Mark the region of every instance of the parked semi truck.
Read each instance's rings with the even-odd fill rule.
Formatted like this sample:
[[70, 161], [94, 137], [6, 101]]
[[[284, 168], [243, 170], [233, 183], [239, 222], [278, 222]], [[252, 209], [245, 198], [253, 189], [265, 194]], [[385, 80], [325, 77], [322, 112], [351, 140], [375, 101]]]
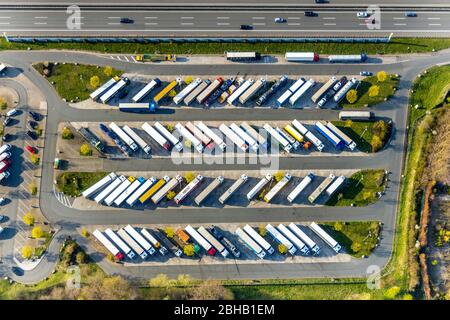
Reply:
[[249, 225], [248, 224], [244, 226], [243, 230], [253, 239], [265, 250], [271, 255], [272, 254], [275, 252], [274, 248], [270, 245], [268, 241], [266, 240], [257, 232]]
[[285, 56], [286, 61], [293, 62], [315, 62], [319, 61], [319, 56], [317, 53], [313, 52], [287, 52], [286, 51]]
[[176, 60], [176, 55], [172, 54], [141, 54], [134, 56], [134, 58], [137, 62], [155, 62], [168, 61], [175, 62]]
[[308, 255], [309, 253], [309, 249], [301, 239], [300, 239], [294, 234], [285, 226], [283, 224], [279, 224], [277, 227], [278, 231], [280, 231], [288, 240], [292, 242], [297, 249], [304, 255]]
[[90, 98], [95, 101], [102, 95], [109, 90], [112, 86], [116, 84], [117, 80], [116, 78], [112, 78], [106, 82], [101, 86], [95, 90], [95, 91], [90, 94]]
[[326, 188], [334, 181], [335, 177], [335, 175], [331, 173], [310, 195], [308, 198], [308, 200], [312, 203], [314, 203]]
[[169, 176], [165, 176], [161, 179], [149, 189], [141, 196], [140, 195], [139, 201], [143, 204], [149, 199], [160, 189], [168, 182], [170, 181], [170, 177]]
[[337, 80], [338, 79], [334, 76], [333, 76], [311, 97], [311, 99], [313, 103], [317, 103], [325, 94], [325, 93], [333, 87]]
[[239, 98], [239, 102], [242, 104], [244, 104], [257, 94], [264, 86], [266, 82], [267, 81], [263, 78], [260, 78], [260, 79], [254, 82], [249, 88], [249, 89], [244, 92]]
[[207, 253], [212, 256], [216, 253], [216, 249], [198, 232], [190, 225], [188, 225], [183, 229], [191, 236]]
[[103, 152], [105, 148], [105, 143], [101, 140], [95, 135], [87, 128], [81, 127], [78, 131], [84, 139], [85, 139], [96, 149], [100, 152]]
[[325, 191], [328, 196], [330, 197], [339, 189], [343, 186], [346, 180], [345, 176], [339, 176]]
[[161, 81], [157, 78], [156, 78], [152, 80], [147, 84], [136, 94], [132, 97], [132, 101], [136, 103], [140, 102], [142, 100], [147, 96], [157, 87], [161, 84]]
[[172, 143], [172, 144], [177, 151], [180, 152], [183, 150], [183, 146], [179, 139], [175, 137], [172, 133], [168, 131], [168, 129], [158, 122], [155, 122], [154, 125], [155, 127], [159, 132], [165, 138]]
[[223, 193], [219, 199], [219, 201], [223, 206], [229, 198], [245, 183], [248, 179], [247, 175], [243, 174], [242, 174], [240, 178], [237, 180]]
[[270, 174], [266, 174], [266, 176], [259, 181], [247, 194], [247, 199], [250, 201], [269, 183], [273, 180], [273, 176]]
[[136, 255], [126, 243], [113, 231], [109, 228], [108, 227], [105, 231], [105, 234], [121, 249], [124, 254], [128, 256], [128, 258], [133, 259], [134, 259]]
[[297, 253], [297, 248], [293, 245], [291, 241], [290, 241], [274, 227], [270, 224], [266, 224], [265, 228], [269, 234], [273, 237], [276, 242], [285, 246], [287, 250], [291, 255], [295, 255], [296, 251]]
[[292, 105], [290, 106], [294, 106], [296, 102], [310, 90], [315, 85], [315, 81], [312, 79], [311, 79], [307, 81], [290, 97], [289, 102]]
[[320, 252], [320, 247], [294, 223], [290, 223], [288, 227], [292, 232], [308, 246], [313, 255], [318, 255]]
[[154, 102], [158, 104], [161, 101], [165, 98], [168, 93], [176, 87], [179, 81], [178, 80], [174, 80], [171, 82], [156, 95], [153, 100], [154, 100]]
[[178, 122], [175, 126], [175, 128], [183, 137], [185, 139], [191, 142], [195, 149], [196, 150], [200, 153], [202, 153], [204, 149], [204, 148], [201, 141], [196, 138], [193, 134], [182, 125], [179, 123]]
[[243, 122], [242, 124], [241, 122], [241, 126], [245, 131], [248, 134], [255, 140], [257, 141], [258, 145], [264, 149], [267, 149], [267, 139], [265, 138], [252, 127], [246, 122]]
[[304, 141], [304, 137], [293, 127], [289, 124], [284, 127], [284, 130], [294, 138], [299, 143], [303, 143]]
[[135, 177], [131, 176], [126, 179], [105, 198], [104, 202], [107, 206], [111, 206], [116, 198], [118, 198], [131, 184], [131, 183], [135, 181]]
[[240, 228], [237, 228], [235, 232], [236, 235], [244, 242], [246, 246], [252, 250], [260, 259], [264, 259], [264, 258], [266, 254], [264, 250], [247, 234]]
[[326, 124], [326, 127], [330, 130], [342, 140], [348, 148], [352, 151], [357, 147], [356, 143], [343, 132], [332, 123], [328, 121]]
[[120, 206], [127, 198], [131, 196], [131, 194], [141, 186], [141, 184], [145, 182], [145, 179], [142, 177], [140, 177], [133, 182], [131, 184], [121, 195], [114, 200], [114, 204], [117, 206]]
[[181, 246], [181, 248], [172, 241], [165, 236], [162, 230], [158, 230], [158, 234], [156, 234], [156, 235], [161, 242], [161, 244], [167, 248], [169, 250], [177, 257], [181, 257], [183, 253], [182, 248]]
[[226, 149], [226, 145], [221, 137], [220, 137], [215, 133], [207, 126], [204, 123], [200, 121], [195, 123], [197, 124], [196, 125], [203, 133], [214, 141], [215, 145], [219, 146], [219, 148], [223, 151]]
[[93, 195], [97, 193], [117, 178], [117, 177], [116, 173], [112, 172], [111, 173], [107, 175], [94, 184], [84, 191], [82, 192], [82, 196], [85, 198], [89, 198], [93, 196]]
[[114, 256], [116, 260], [120, 261], [124, 259], [124, 254], [108, 239], [103, 235], [104, 234], [97, 229], [93, 232], [94, 237]]
[[292, 177], [291, 176], [291, 175], [286, 173], [284, 177], [278, 182], [275, 185], [264, 197], [264, 201], [268, 203], [288, 184]]
[[288, 75], [284, 75], [272, 85], [271, 88], [264, 93], [257, 99], [256, 104], [259, 106], [263, 105], [267, 100], [271, 97], [283, 87], [284, 87], [288, 80]]
[[148, 253], [139, 245], [137, 241], [132, 238], [123, 228], [120, 228], [117, 232], [117, 233], [128, 246], [130, 246], [134, 252], [138, 254], [143, 260], [147, 259], [148, 255]]
[[200, 104], [203, 104], [210, 95], [214, 93], [214, 91], [218, 89], [221, 85], [223, 83], [223, 79], [221, 77], [217, 77], [209, 86], [196, 97], [196, 101]]
[[170, 151], [170, 145], [168, 141], [156, 130], [150, 125], [146, 122], [142, 125], [142, 129], [151, 137], [162, 147], [166, 150]]
[[292, 147], [287, 140], [283, 137], [275, 130], [268, 124], [266, 122], [263, 127], [269, 134], [271, 136], [275, 139], [286, 152], [290, 153], [290, 152], [292, 149]]
[[223, 93], [227, 91], [234, 82], [234, 78], [232, 78], [224, 81], [218, 90], [217, 90], [213, 93], [206, 99], [204, 103], [205, 107], [209, 108]]
[[100, 96], [100, 101], [104, 104], [108, 103], [111, 99], [120, 93], [124, 91], [127, 85], [129, 85], [130, 81], [127, 77], [121, 79], [116, 83], [108, 90]]
[[173, 98], [174, 103], [178, 105], [181, 101], [185, 98], [196, 88], [202, 83], [202, 80], [199, 78], [197, 78], [189, 84], [182, 90]]
[[339, 119], [342, 120], [365, 121], [369, 121], [373, 119], [374, 117], [374, 113], [367, 111], [343, 111], [339, 112]]
[[242, 129], [234, 123], [233, 122], [230, 126], [230, 129], [234, 131], [238, 136], [244, 140], [253, 152], [257, 152], [258, 150], [258, 145], [255, 139], [254, 139], [247, 133]]
[[215, 190], [223, 183], [224, 179], [224, 177], [222, 176], [220, 176], [215, 179], [199, 194], [197, 196], [194, 200], [195, 204], [196, 203], [199, 207], [205, 199]]
[[305, 176], [302, 180], [291, 192], [287, 197], [287, 200], [291, 203], [309, 186], [312, 181], [313, 181], [314, 177], [313, 173], [310, 172], [309, 174]]
[[364, 53], [360, 54], [354, 55], [330, 55], [328, 58], [330, 63], [354, 63], [363, 62], [367, 59], [367, 55]]
[[139, 245], [140, 246], [145, 250], [148, 254], [153, 255], [157, 252], [156, 251], [150, 243], [141, 234], [137, 232], [135, 228], [130, 225], [127, 225], [124, 229]]
[[151, 147], [132, 129], [128, 126], [126, 124], [123, 128], [123, 131], [131, 137], [139, 146], [146, 154], [150, 154], [151, 150]]
[[207, 149], [211, 149], [214, 148], [214, 143], [210, 137], [209, 137], [200, 130], [200, 129], [190, 122], [186, 122], [185, 125], [186, 129], [190, 131]]
[[122, 112], [143, 113], [152, 113], [156, 111], [156, 104], [153, 102], [149, 102], [147, 103], [119, 103], [119, 110]]
[[226, 125], [222, 123], [219, 127], [219, 130], [229, 139], [240, 149], [244, 152], [248, 151], [248, 147], [244, 140], [239, 136], [232, 130]]
[[220, 253], [225, 259], [229, 254], [229, 253], [227, 249], [212, 235], [202, 226], [200, 226], [197, 230], [197, 232], [213, 246], [219, 254]]
[[312, 143], [313, 143], [319, 152], [323, 151], [324, 147], [324, 145], [320, 139], [319, 139], [303, 125], [298, 121], [295, 118], [292, 123], [295, 129], [296, 129], [305, 137]]
[[211, 82], [209, 79], [205, 80], [201, 83], [189, 94], [183, 100], [186, 105], [189, 106], [202, 91], [204, 91]]
[[133, 206], [146, 191], [149, 190], [152, 185], [156, 182], [156, 178], [152, 177], [147, 180], [127, 199], [126, 198], [126, 203], [131, 207]]
[[94, 198], [94, 201], [99, 204], [117, 188], [122, 182], [126, 180], [126, 176], [122, 175], [117, 178], [111, 183], [101, 192]]
[[142, 228], [140, 232], [153, 246], [156, 249], [164, 256], [168, 253], [168, 249], [163, 245], [162, 245], [160, 241], [146, 229], [144, 228]]
[[178, 204], [179, 204], [193, 191], [200, 185], [203, 180], [203, 176], [201, 175], [197, 175], [196, 178], [189, 183], [175, 196], [174, 201]]
[[292, 95], [304, 85], [305, 81], [305, 79], [301, 77], [296, 81], [279, 97], [276, 102], [278, 107], [281, 107]]
[[353, 78], [345, 84], [334, 96], [333, 99], [336, 103], [339, 103], [346, 95], [346, 93], [356, 85], [358, 81], [356, 78]]
[[338, 254], [341, 249], [341, 245], [336, 241], [327, 233], [317, 224], [313, 221], [309, 226], [312, 231], [317, 235], [326, 243]]
[[153, 195], [151, 199], [154, 204], [156, 205], [166, 196], [168, 192], [173, 190], [176, 186], [182, 183], [183, 179], [180, 175], [177, 175], [177, 176], [173, 178], [167, 183], [159, 190], [158, 190], [156, 194]]
[[137, 151], [138, 147], [137, 145], [129, 135], [125, 133], [122, 129], [113, 122], [112, 121], [109, 125], [109, 127], [112, 131], [118, 135], [120, 139], [128, 145], [133, 151]]
[[345, 144], [342, 140], [329, 129], [327, 127], [325, 122], [317, 121], [315, 124], [315, 128], [333, 145], [336, 149], [341, 150], [344, 148]]
[[226, 59], [230, 61], [237, 62], [246, 62], [259, 60], [261, 57], [260, 53], [256, 52], [226, 52]]
[[250, 87], [254, 82], [253, 78], [245, 81], [227, 98], [227, 100], [228, 104], [232, 105], [236, 105], [238, 101], [238, 99], [244, 92], [250, 88]]
[[293, 138], [290, 134], [283, 130], [278, 127], [276, 127], [275, 130], [284, 138], [288, 141], [294, 150], [296, 150], [299, 148], [300, 144], [297, 140]]

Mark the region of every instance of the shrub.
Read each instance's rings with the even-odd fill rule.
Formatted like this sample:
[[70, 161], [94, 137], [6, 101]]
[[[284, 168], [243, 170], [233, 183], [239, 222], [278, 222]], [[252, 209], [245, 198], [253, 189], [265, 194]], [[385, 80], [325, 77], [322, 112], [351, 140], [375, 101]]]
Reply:
[[172, 98], [176, 96], [177, 94], [177, 93], [173, 88], [168, 94], [168, 96]]
[[103, 70], [103, 72], [106, 76], [110, 77], [112, 75], [113, 69], [111, 66], [105, 66]]
[[357, 92], [355, 89], [352, 89], [348, 91], [346, 95], [346, 100], [347, 98], [348, 103], [352, 104], [356, 102], [358, 97]]
[[342, 222], [335, 222], [334, 225], [334, 230], [338, 231], [338, 232], [342, 231], [343, 227], [343, 226]]
[[22, 246], [21, 252], [22, 258], [26, 259], [30, 259], [32, 257], [34, 249], [30, 246], [24, 246], [23, 248]]
[[81, 231], [81, 235], [86, 238], [88, 238], [90, 234], [89, 233], [87, 230], [88, 229], [83, 228]]
[[278, 250], [280, 254], [286, 254], [287, 252], [287, 247], [283, 244], [279, 244], [278, 246]]
[[353, 121], [349, 119], [347, 121], [346, 119], [344, 126], [348, 128], [351, 128], [353, 124]]
[[382, 147], [382, 141], [379, 136], [375, 135], [374, 135], [371, 140], [371, 144], [372, 152], [376, 152], [380, 150]]
[[263, 237], [267, 234], [267, 230], [266, 230], [264, 225], [260, 224], [262, 225], [259, 225], [258, 229], [258, 233]]
[[382, 82], [386, 81], [387, 77], [387, 73], [384, 71], [379, 71], [376, 76], [377, 76], [377, 78], [378, 82]]
[[69, 140], [74, 138], [74, 136], [72, 132], [69, 127], [64, 127], [62, 131], [62, 139]]
[[39, 239], [43, 237], [44, 233], [41, 227], [37, 226], [33, 228], [31, 232], [31, 236], [36, 239]]
[[82, 144], [80, 147], [80, 155], [83, 156], [91, 156], [92, 154], [92, 150], [88, 144]]
[[29, 226], [32, 226], [34, 224], [35, 220], [34, 216], [29, 212], [27, 212], [23, 217], [22, 219], [25, 224]]
[[283, 179], [284, 175], [285, 175], [284, 172], [280, 171], [279, 171], [275, 173], [274, 176], [275, 180], [278, 182]]
[[188, 85], [193, 82], [193, 77], [191, 76], [187, 76], [184, 78], [184, 82]]
[[174, 130], [174, 126], [170, 124], [168, 124], [167, 123], [166, 128], [169, 132], [173, 132]]
[[100, 82], [100, 78], [97, 76], [95, 75], [90, 78], [90, 83], [91, 87], [96, 88], [99, 86]]
[[359, 252], [360, 251], [362, 247], [360, 243], [358, 242], [353, 242], [351, 246], [351, 250], [355, 253]]
[[40, 157], [36, 154], [31, 154], [30, 159], [31, 157], [31, 162], [35, 165], [39, 165], [40, 161]]
[[29, 191], [31, 194], [32, 195], [36, 195], [38, 190], [36, 185], [34, 184], [36, 183], [31, 183], [29, 187]]
[[4, 98], [0, 97], [0, 108], [1, 110], [5, 110], [7, 108], [7, 104]]
[[76, 262], [79, 266], [80, 265], [85, 263], [87, 259], [86, 259], [87, 257], [85, 253], [86, 252], [80, 251], [76, 254]]
[[385, 298], [391, 300], [395, 299], [398, 295], [399, 294], [401, 289], [398, 286], [394, 286], [390, 288], [386, 290], [385, 289], [384, 296]]

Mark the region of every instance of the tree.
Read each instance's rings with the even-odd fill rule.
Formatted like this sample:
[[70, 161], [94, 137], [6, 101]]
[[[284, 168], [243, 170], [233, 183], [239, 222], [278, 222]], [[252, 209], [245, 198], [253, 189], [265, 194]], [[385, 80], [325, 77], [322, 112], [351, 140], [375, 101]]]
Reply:
[[359, 252], [360, 251], [362, 247], [360, 243], [358, 242], [353, 242], [351, 246], [351, 250], [355, 253]]
[[379, 136], [375, 135], [374, 135], [371, 140], [371, 144], [372, 152], [376, 152], [379, 151], [382, 147], [382, 142]]
[[113, 68], [110, 66], [105, 66], [103, 70], [103, 72], [106, 76], [110, 77], [111, 76], [113, 72]]
[[92, 150], [89, 145], [85, 143], [80, 146], [80, 155], [83, 156], [91, 156], [92, 154]]
[[286, 254], [287, 252], [287, 247], [283, 244], [279, 244], [278, 246], [278, 250], [280, 254]]
[[188, 183], [189, 183], [194, 180], [196, 176], [195, 175], [195, 174], [191, 172], [187, 172], [189, 173], [186, 173], [184, 177], [187, 184]]
[[346, 100], [347, 98], [348, 103], [352, 104], [356, 102], [358, 98], [357, 91], [354, 89], [352, 89], [348, 91], [346, 95]]
[[81, 235], [86, 238], [88, 238], [90, 234], [89, 233], [87, 229], [85, 228], [84, 227], [81, 231]]
[[168, 94], [168, 96], [172, 98], [176, 96], [177, 94], [177, 93], [173, 88]]
[[44, 234], [44, 233], [41, 227], [37, 226], [33, 228], [31, 232], [31, 236], [36, 239], [42, 238]]
[[190, 140], [184, 139], [184, 146], [189, 149], [190, 147], [191, 149], [192, 144]]
[[170, 227], [165, 227], [164, 230], [165, 233], [168, 238], [173, 238], [174, 236], [174, 229]]
[[62, 131], [62, 139], [69, 140], [74, 138], [74, 136], [72, 132], [69, 127], [64, 127]]
[[382, 120], [378, 120], [380, 121], [376, 121], [372, 129], [372, 133], [375, 135], [379, 136], [382, 141], [384, 141], [388, 134], [389, 128], [388, 123]]
[[99, 86], [100, 82], [100, 78], [97, 76], [95, 75], [90, 78], [90, 83], [91, 87], [96, 88]]
[[262, 224], [258, 226], [258, 232], [263, 238], [267, 233], [267, 229], [266, 231], [264, 224], [263, 226]]
[[34, 216], [29, 212], [27, 212], [23, 217], [22, 219], [25, 224], [29, 226], [32, 226], [34, 224], [35, 220]]
[[76, 262], [79, 266], [80, 265], [85, 263], [87, 259], [86, 259], [87, 257], [84, 251], [79, 251], [76, 255]]
[[384, 296], [385, 298], [391, 300], [395, 299], [397, 297], [401, 290], [400, 287], [396, 286], [394, 286], [390, 288], [386, 290], [385, 289]]
[[0, 98], [0, 108], [1, 110], [5, 110], [7, 107], [7, 103], [5, 99], [1, 97]]
[[353, 124], [353, 121], [351, 119], [347, 119], [349, 120], [346, 120], [344, 126], [348, 128], [351, 128]]
[[413, 300], [413, 296], [410, 294], [404, 294], [402, 298], [404, 300]]
[[190, 299], [195, 300], [232, 300], [234, 297], [232, 292], [228, 289], [222, 286], [216, 281], [204, 281], [192, 291], [191, 296], [190, 294]]
[[91, 281], [88, 286], [83, 286], [80, 293], [79, 298], [87, 300], [132, 300], [137, 298], [137, 293], [135, 288], [131, 287], [129, 283], [126, 280], [119, 276], [115, 276], [104, 278], [102, 276], [98, 276]]
[[36, 185], [34, 182], [30, 184], [29, 187], [29, 191], [31, 194], [32, 195], [36, 195], [38, 190]]
[[187, 76], [184, 78], [184, 82], [188, 85], [193, 82], [193, 77], [191, 76]]
[[148, 283], [148, 284], [150, 287], [167, 288], [171, 285], [171, 283], [166, 274], [160, 274], [150, 279]]
[[174, 130], [174, 126], [172, 124], [168, 124], [167, 123], [166, 128], [169, 132], [173, 132]]
[[335, 222], [334, 225], [334, 230], [338, 231], [338, 232], [342, 231], [343, 227], [343, 226], [342, 222]]
[[190, 244], [186, 245], [183, 249], [183, 251], [186, 256], [190, 257], [194, 255], [195, 251], [194, 245]]
[[177, 194], [173, 191], [169, 191], [166, 196], [167, 199], [170, 200], [174, 199], [176, 195]]
[[285, 175], [283, 171], [279, 171], [275, 173], [274, 176], [275, 180], [278, 182], [283, 179], [284, 175]]
[[387, 77], [387, 73], [384, 71], [379, 71], [376, 76], [377, 76], [377, 78], [378, 82], [382, 82], [386, 81]]
[[191, 276], [188, 274], [181, 274], [179, 275], [178, 275], [176, 283], [179, 286], [187, 286], [191, 284], [192, 280]]
[[380, 87], [376, 85], [372, 85], [369, 89], [368, 91], [369, 97], [374, 97], [378, 96]]
[[40, 161], [40, 157], [36, 154], [31, 154], [30, 158], [32, 163], [35, 165], [39, 165]]
[[24, 246], [23, 248], [22, 246], [21, 252], [22, 258], [26, 259], [30, 259], [32, 256], [34, 251], [32, 247], [30, 246]]

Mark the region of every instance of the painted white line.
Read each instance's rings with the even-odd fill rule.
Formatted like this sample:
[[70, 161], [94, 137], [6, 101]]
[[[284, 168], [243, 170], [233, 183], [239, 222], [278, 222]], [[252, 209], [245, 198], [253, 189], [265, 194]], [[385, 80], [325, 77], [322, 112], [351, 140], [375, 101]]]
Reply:
[[143, 23], [146, 25], [158, 25], [158, 23], [154, 22], [156, 23]]
[[393, 17], [394, 20], [404, 20], [407, 18], [403, 17]]
[[108, 19], [120, 19], [120, 17], [108, 17]]
[[430, 26], [441, 26], [441, 24], [427, 24]]
[[223, 20], [230, 19], [230, 17], [217, 17], [217, 19], [222, 19]]
[[217, 23], [217, 25], [228, 25], [231, 23]]
[[302, 18], [298, 17], [289, 17], [286, 19], [293, 20], [299, 20]]
[[33, 18], [37, 19], [48, 19], [48, 17], [44, 16], [37, 16]]
[[288, 25], [297, 26], [302, 25], [299, 23], [288, 23]]
[[337, 24], [335, 23], [325, 23], [322, 25], [327, 26], [334, 26]]
[[323, 17], [324, 20], [334, 20], [337, 18], [333, 17]]
[[252, 17], [252, 19], [259, 20], [267, 19], [264, 17]]
[[158, 17], [143, 17], [146, 19], [158, 19]]
[[110, 22], [112, 23], [108, 23], [108, 25], [118, 25], [121, 23], [117, 22]]
[[181, 19], [194, 19], [194, 17], [181, 17]]
[[129, 61], [129, 60], [127, 56], [124, 56], [125, 59], [128, 63]]
[[112, 56], [109, 57], [112, 59], [114, 59], [114, 57]]
[[10, 19], [11, 17], [4, 16], [0, 16], [0, 19]]
[[253, 23], [252, 25], [257, 26], [261, 25], [259, 26], [264, 26], [267, 24], [265, 23]]
[[194, 25], [194, 23], [181, 23], [181, 25]]
[[11, 23], [7, 22], [1, 22], [0, 25], [8, 25]]
[[426, 19], [431, 20], [440, 20], [440, 17], [429, 17]]
[[393, 25], [400, 26], [406, 26], [406, 24], [398, 23], [397, 23]]
[[121, 61], [121, 60], [120, 56], [116, 56], [116, 60], [117, 59]]
[[34, 25], [47, 25], [47, 23], [45, 22], [35, 22]]

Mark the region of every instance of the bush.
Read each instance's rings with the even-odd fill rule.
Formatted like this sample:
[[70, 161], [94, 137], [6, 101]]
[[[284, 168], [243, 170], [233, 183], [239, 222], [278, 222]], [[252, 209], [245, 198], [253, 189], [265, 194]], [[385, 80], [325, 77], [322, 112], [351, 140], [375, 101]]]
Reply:
[[280, 254], [286, 254], [287, 252], [287, 247], [283, 244], [279, 244], [278, 246], [278, 250]]
[[372, 85], [369, 89], [369, 97], [374, 97], [378, 96], [380, 88], [376, 85]]
[[173, 228], [169, 227], [165, 227], [164, 230], [164, 232], [168, 238], [173, 238], [174, 236], [174, 232]]
[[386, 121], [380, 120], [374, 123], [372, 130], [372, 133], [380, 138], [382, 142], [385, 141], [389, 132], [389, 126]]
[[62, 131], [62, 139], [69, 140], [73, 139], [74, 137], [73, 133], [72, 132], [69, 127], [64, 127]]
[[384, 71], [379, 71], [377, 74], [377, 78], [378, 82], [382, 82], [386, 81], [387, 77], [387, 73]]
[[267, 230], [266, 230], [264, 225], [260, 224], [262, 225], [259, 225], [258, 229], [258, 233], [263, 237], [267, 234]]
[[90, 78], [90, 84], [93, 88], [97, 88], [98, 87], [100, 83], [100, 79], [99, 77], [95, 75]]
[[348, 103], [352, 104], [356, 102], [358, 97], [357, 92], [357, 90], [353, 89], [352, 89], [348, 91], [346, 95], [346, 100], [347, 98]]
[[343, 227], [343, 226], [342, 222], [335, 222], [334, 225], [334, 230], [339, 231], [337, 232], [342, 231]]
[[196, 176], [195, 175], [195, 174], [191, 172], [187, 172], [189, 173], [186, 173], [184, 177], [187, 184], [188, 183], [189, 183], [194, 180]]
[[362, 247], [360, 243], [358, 242], [353, 242], [351, 246], [351, 250], [355, 253], [359, 252], [360, 251]]
[[169, 132], [173, 132], [174, 130], [174, 126], [170, 124], [168, 124], [167, 123], [166, 128]]
[[382, 141], [379, 136], [375, 135], [372, 137], [371, 144], [372, 152], [376, 152], [380, 150], [382, 147]]
[[183, 249], [184, 254], [189, 257], [194, 255], [195, 251], [195, 249], [193, 245], [191, 244], [187, 244], [189, 245], [186, 245]]
[[80, 155], [83, 156], [91, 156], [92, 154], [92, 150], [88, 144], [82, 144], [80, 148]]
[[106, 76], [110, 77], [112, 75], [113, 69], [111, 66], [105, 66], [103, 70], [103, 72]]
[[193, 77], [191, 76], [187, 76], [184, 78], [184, 82], [188, 85], [193, 82]]
[[81, 231], [81, 235], [86, 238], [88, 238], [90, 234], [89, 233], [87, 230], [88, 229], [83, 228]]
[[29, 190], [29, 191], [33, 196], [36, 195], [38, 190], [36, 185], [34, 184], [36, 183], [32, 183], [31, 185], [30, 183]]
[[274, 176], [275, 180], [278, 182], [283, 179], [284, 175], [285, 175], [284, 172], [280, 171], [279, 171], [275, 173]]
[[84, 264], [86, 262], [87, 258], [86, 254], [84, 253], [86, 252], [80, 251], [76, 254], [76, 263], [79, 265]]
[[347, 121], [346, 119], [344, 126], [348, 128], [351, 128], [353, 124], [353, 121], [349, 119]]
[[385, 289], [384, 296], [385, 298], [391, 300], [395, 299], [397, 297], [401, 290], [400, 287], [396, 286], [394, 286], [390, 288], [386, 290]]
[[169, 97], [172, 98], [176, 96], [177, 94], [177, 93], [173, 88], [168, 94]]
[[31, 232], [31, 236], [36, 239], [39, 239], [43, 237], [44, 233], [41, 227], [37, 226], [33, 228]]
[[33, 255], [34, 250], [33, 249], [31, 246], [24, 246], [23, 248], [22, 246], [21, 252], [22, 258], [26, 259], [30, 259]]
[[40, 157], [36, 154], [31, 154], [30, 159], [31, 157], [31, 162], [35, 165], [39, 165], [40, 161]]
[[34, 225], [35, 219], [33, 215], [29, 212], [27, 212], [23, 217], [22, 219], [25, 224], [29, 226], [30, 226]]

